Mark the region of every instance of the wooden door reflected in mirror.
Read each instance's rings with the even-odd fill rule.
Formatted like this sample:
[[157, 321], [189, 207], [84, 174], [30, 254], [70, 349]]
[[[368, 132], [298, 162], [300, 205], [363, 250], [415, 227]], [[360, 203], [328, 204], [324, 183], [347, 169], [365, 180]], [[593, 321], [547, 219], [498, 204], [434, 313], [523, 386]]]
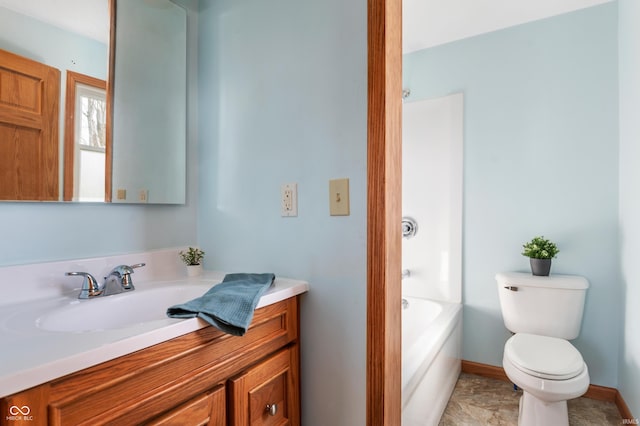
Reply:
[[58, 199], [58, 132], [60, 83], [60, 73], [57, 69], [0, 49], [0, 200], [39, 200], [54, 201]]

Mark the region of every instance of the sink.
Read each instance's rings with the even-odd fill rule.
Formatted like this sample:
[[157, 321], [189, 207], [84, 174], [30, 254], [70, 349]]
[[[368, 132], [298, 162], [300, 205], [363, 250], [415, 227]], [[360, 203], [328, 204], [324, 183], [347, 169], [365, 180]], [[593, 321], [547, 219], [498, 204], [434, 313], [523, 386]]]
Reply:
[[169, 285], [152, 286], [115, 295], [85, 300], [73, 300], [47, 311], [36, 319], [36, 326], [42, 330], [62, 332], [89, 332], [119, 329], [157, 320], [171, 320], [166, 315], [167, 308], [173, 305], [185, 302], [203, 295], [211, 287], [211, 283], [207, 284], [187, 284], [183, 282]]

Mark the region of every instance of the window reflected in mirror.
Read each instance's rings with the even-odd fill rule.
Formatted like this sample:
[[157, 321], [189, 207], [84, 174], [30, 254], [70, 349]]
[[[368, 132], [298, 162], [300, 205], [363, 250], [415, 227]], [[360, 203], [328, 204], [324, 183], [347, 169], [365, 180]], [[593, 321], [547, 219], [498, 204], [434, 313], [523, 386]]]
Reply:
[[106, 108], [106, 94], [104, 89], [97, 89], [82, 85], [77, 88], [76, 113], [80, 118], [80, 123], [76, 127], [76, 138], [79, 155], [77, 167], [78, 171], [78, 188], [77, 201], [104, 201], [105, 167], [105, 149], [106, 145], [105, 134]]

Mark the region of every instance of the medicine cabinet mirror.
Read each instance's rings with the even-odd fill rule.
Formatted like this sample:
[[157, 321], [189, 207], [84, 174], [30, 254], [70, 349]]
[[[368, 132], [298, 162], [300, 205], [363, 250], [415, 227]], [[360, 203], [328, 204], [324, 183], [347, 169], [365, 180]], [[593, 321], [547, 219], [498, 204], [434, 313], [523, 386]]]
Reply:
[[170, 0], [59, 0], [55, 2], [36, 0], [0, 0], [0, 201], [59, 201], [129, 203], [184, 204], [186, 189], [186, 9]]

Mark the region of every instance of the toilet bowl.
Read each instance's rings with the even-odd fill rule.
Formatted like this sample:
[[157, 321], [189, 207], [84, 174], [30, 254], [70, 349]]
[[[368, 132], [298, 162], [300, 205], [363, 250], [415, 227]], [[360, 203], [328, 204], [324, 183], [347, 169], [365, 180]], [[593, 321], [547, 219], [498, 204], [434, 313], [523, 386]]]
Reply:
[[578, 350], [566, 340], [550, 337], [519, 333], [511, 337], [505, 344], [503, 363], [504, 370], [511, 381], [524, 391], [520, 401], [519, 426], [568, 425], [567, 400], [582, 396], [589, 387], [589, 378], [588, 369]]
[[520, 273], [501, 273], [497, 276], [502, 314], [507, 328], [515, 334], [505, 342], [503, 357], [503, 367], [510, 380], [522, 390], [518, 420], [519, 426], [568, 426], [567, 400], [579, 397], [587, 391], [590, 379], [587, 366], [580, 353], [569, 341], [578, 337], [583, 310], [584, 298], [588, 284], [584, 277], [572, 276], [533, 277]]

